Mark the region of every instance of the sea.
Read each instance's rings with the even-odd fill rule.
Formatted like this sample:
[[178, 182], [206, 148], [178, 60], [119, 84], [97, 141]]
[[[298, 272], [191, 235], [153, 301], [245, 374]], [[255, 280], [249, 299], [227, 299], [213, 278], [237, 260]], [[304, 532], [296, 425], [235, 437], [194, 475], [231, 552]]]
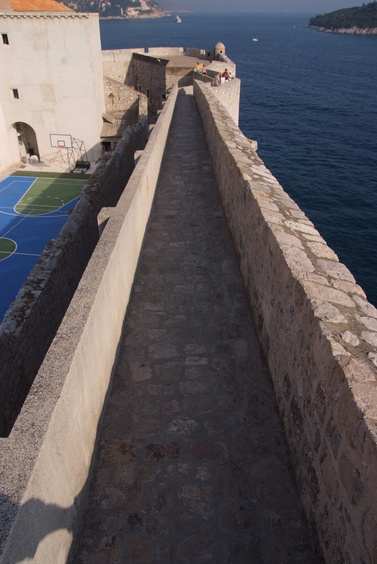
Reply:
[[113, 49], [161, 46], [195, 47], [211, 50], [219, 40], [226, 45], [226, 53], [237, 65], [237, 77], [241, 79], [241, 92], [239, 126], [245, 136], [258, 141], [258, 153], [285, 190], [297, 203], [315, 225], [328, 244], [337, 254], [340, 261], [346, 264], [373, 304], [377, 306], [377, 69], [377, 37], [322, 33], [307, 27], [311, 14], [224, 14], [180, 13], [182, 23], [176, 24], [175, 15], [160, 19], [136, 20], [100, 20], [102, 49]]

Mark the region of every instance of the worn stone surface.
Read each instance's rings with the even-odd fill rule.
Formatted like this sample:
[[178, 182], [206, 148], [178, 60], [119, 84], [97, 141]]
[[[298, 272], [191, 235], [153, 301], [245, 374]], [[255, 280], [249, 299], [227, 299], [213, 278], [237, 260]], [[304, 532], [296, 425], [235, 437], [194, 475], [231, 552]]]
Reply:
[[230, 235], [222, 211], [200, 122], [192, 96], [183, 90], [179, 96], [157, 191], [126, 319], [118, 362], [115, 368], [111, 392], [98, 436], [98, 449], [82, 534], [77, 540], [75, 563], [111, 562], [235, 562], [302, 563], [315, 562], [309, 547], [307, 529], [288, 459], [285, 437], [277, 412], [269, 373], [259, 346]]
[[[376, 551], [376, 544], [370, 533], [373, 529], [369, 516], [372, 512], [376, 522], [377, 493], [369, 472], [377, 466], [376, 419], [376, 361], [377, 337], [376, 309], [366, 301], [366, 296], [346, 267], [341, 264], [307, 217], [302, 213], [267, 169], [247, 140], [231, 122], [226, 109], [218, 103], [211, 89], [200, 83], [194, 83], [194, 91], [211, 157], [221, 199], [240, 261], [244, 281], [251, 303], [262, 348], [267, 358], [278, 404], [284, 423], [302, 500], [311, 530], [315, 530], [326, 562], [371, 562]], [[363, 460], [368, 450], [368, 466]], [[364, 525], [367, 514], [368, 518], [367, 530]]]

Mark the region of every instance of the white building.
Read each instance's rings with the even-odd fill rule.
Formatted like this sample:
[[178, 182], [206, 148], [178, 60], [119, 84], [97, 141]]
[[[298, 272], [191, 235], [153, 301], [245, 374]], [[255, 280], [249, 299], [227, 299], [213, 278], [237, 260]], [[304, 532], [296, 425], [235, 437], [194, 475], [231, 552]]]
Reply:
[[27, 154], [36, 155], [42, 160], [49, 157], [59, 150], [54, 146], [61, 137], [66, 147], [70, 137], [82, 141], [87, 153], [87, 160], [96, 161], [101, 155], [100, 136], [104, 109], [103, 76], [98, 14], [77, 13], [53, 0], [0, 0], [0, 171], [19, 162]]

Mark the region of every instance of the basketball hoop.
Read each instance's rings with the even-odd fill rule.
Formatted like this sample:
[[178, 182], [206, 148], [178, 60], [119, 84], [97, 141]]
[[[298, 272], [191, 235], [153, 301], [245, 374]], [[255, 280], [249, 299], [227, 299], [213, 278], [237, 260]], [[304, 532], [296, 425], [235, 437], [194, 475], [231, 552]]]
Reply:
[[60, 159], [63, 162], [68, 162], [72, 170], [75, 168], [77, 162], [85, 161], [85, 164], [88, 160], [84, 142], [71, 136], [72, 135], [59, 133], [60, 134], [50, 134], [50, 144], [52, 148], [58, 149], [56, 159]]

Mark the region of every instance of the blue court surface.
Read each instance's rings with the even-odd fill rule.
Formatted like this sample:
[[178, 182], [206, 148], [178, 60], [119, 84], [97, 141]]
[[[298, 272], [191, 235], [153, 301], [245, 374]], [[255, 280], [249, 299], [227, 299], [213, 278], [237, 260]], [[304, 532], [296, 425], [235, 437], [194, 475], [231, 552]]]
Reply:
[[[0, 239], [7, 239], [15, 242], [15, 250], [9, 257], [4, 254], [0, 257], [0, 323], [9, 306], [16, 296], [21, 287], [49, 240], [57, 236], [67, 219], [70, 212], [78, 201], [79, 196], [65, 204], [60, 200], [59, 204], [55, 202], [53, 208], [40, 210], [41, 215], [29, 214], [20, 214], [15, 211], [16, 205], [38, 178], [33, 177], [19, 176], [11, 176], [0, 182]], [[81, 180], [81, 186], [85, 183]], [[65, 182], [70, 183], [69, 179]]]

